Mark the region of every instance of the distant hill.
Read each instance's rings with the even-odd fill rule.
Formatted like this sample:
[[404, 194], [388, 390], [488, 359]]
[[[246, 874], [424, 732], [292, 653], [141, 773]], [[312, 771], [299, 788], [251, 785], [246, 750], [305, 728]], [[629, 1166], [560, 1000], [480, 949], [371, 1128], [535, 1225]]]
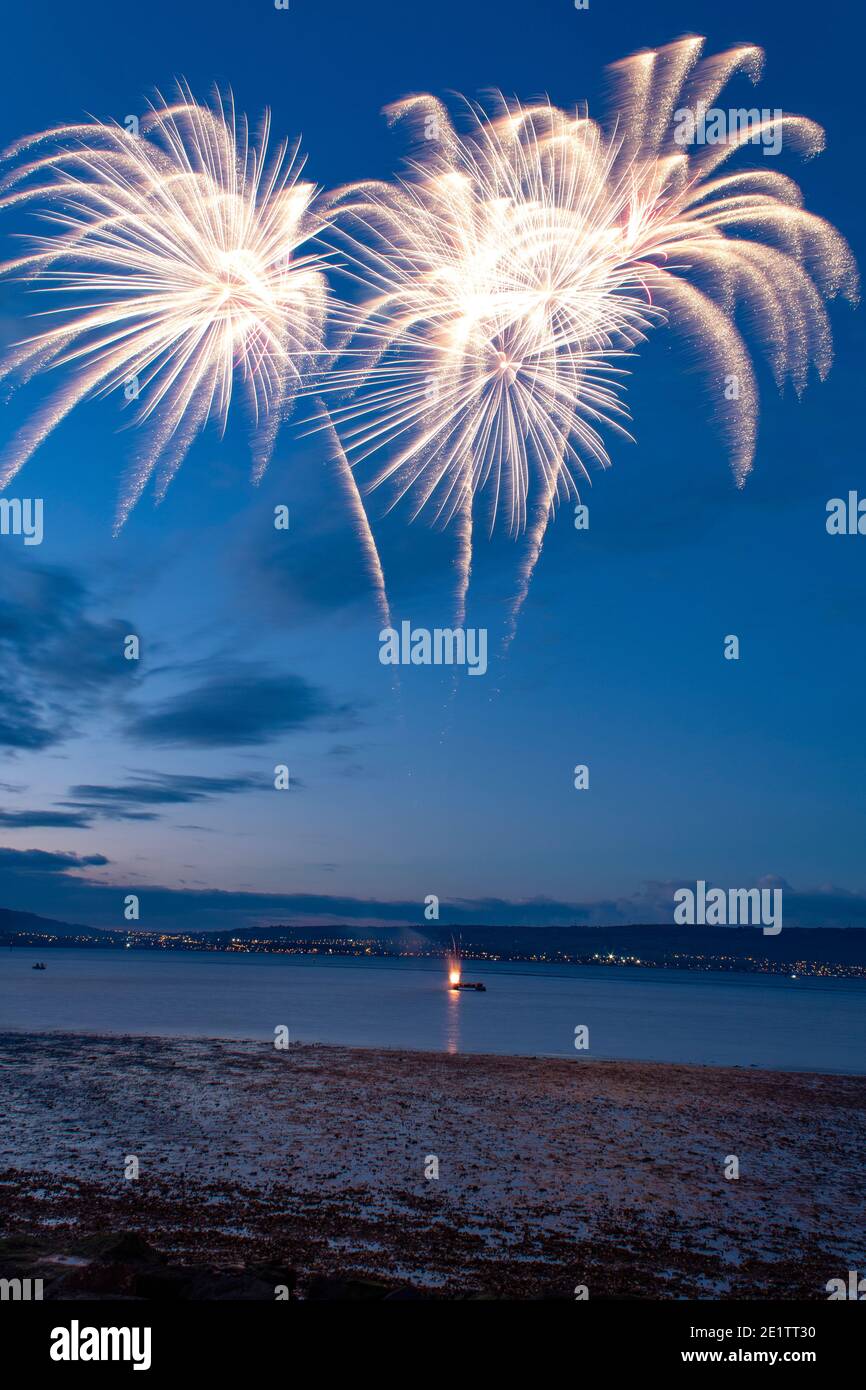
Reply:
[[254, 939], [274, 945], [283, 944], [317, 943], [325, 949], [348, 943], [370, 943], [375, 949], [414, 950], [427, 948], [447, 953], [454, 942], [461, 955], [482, 957], [500, 954], [531, 959], [580, 958], [587, 961], [610, 954], [633, 956], [646, 964], [653, 960], [666, 963], [712, 958], [718, 961], [747, 962], [750, 958], [794, 965], [807, 960], [866, 967], [866, 928], [784, 928], [778, 936], [765, 936], [759, 927], [697, 927], [656, 924], [639, 925], [546, 927], [479, 926], [450, 929], [426, 924], [417, 928], [306, 927], [276, 926], [201, 934], [214, 945], [226, 947], [230, 942]]
[[636, 965], [683, 969], [780, 970], [823, 974], [822, 964], [837, 974], [866, 975], [866, 928], [784, 928], [778, 936], [765, 936], [759, 927], [695, 927], [658, 924], [591, 927], [580, 924], [564, 927], [472, 926], [453, 929], [429, 923], [413, 927], [303, 926], [278, 925], [215, 931], [191, 931], [180, 928], [106, 930], [0, 908], [0, 946], [80, 945], [124, 948], [129, 941], [137, 949], [331, 951], [335, 954], [416, 955], [447, 955], [455, 948], [463, 958]]
[[83, 940], [98, 940], [108, 935], [104, 931], [91, 927], [50, 919], [31, 913], [0, 908], [0, 942], [8, 945], [11, 937], [42, 937], [46, 936], [73, 937]]

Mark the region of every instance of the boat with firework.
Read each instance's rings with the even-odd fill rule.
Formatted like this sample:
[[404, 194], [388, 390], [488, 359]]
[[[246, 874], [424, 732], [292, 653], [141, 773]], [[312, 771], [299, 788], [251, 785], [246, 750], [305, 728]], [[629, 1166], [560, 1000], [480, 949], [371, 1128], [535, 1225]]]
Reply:
[[486, 992], [486, 985], [480, 982], [463, 981], [461, 966], [458, 960], [452, 959], [449, 964], [449, 990], [454, 991], [469, 990], [479, 992]]

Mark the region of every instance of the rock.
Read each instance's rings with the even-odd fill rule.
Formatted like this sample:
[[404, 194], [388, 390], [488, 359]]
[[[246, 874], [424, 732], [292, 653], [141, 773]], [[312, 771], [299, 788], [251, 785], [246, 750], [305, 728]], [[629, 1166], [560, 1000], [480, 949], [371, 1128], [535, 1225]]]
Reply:
[[137, 1232], [128, 1231], [117, 1234], [105, 1234], [94, 1237], [87, 1243], [89, 1248], [87, 1252], [93, 1258], [106, 1263], [161, 1263], [163, 1258], [149, 1243], [146, 1239]]

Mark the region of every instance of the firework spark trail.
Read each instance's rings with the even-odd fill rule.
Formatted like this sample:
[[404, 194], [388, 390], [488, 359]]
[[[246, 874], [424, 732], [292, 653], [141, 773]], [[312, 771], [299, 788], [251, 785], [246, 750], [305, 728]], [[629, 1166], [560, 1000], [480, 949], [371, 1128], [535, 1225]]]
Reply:
[[374, 535], [352, 470], [349, 466], [341, 441], [333, 426], [330, 416], [324, 403], [316, 401], [316, 415], [330, 445], [340, 485], [357, 528], [357, 532], [363, 548], [367, 572], [375, 591], [377, 607], [383, 627], [391, 627], [391, 616], [387, 593], [385, 576]]
[[197, 434], [212, 417], [226, 430], [236, 378], [246, 390], [255, 423], [254, 472], [258, 478], [268, 463], [279, 426], [322, 350], [327, 294], [324, 255], [311, 246], [325, 226], [314, 207], [315, 187], [300, 180], [302, 163], [284, 142], [268, 157], [270, 119], [266, 112], [258, 141], [251, 139], [246, 121], [216, 92], [212, 108], [199, 104], [181, 84], [175, 102], [159, 99], [142, 118], [138, 134], [100, 122], [55, 128], [17, 142], [4, 156], [13, 166], [0, 182], [0, 209], [36, 202], [53, 232], [36, 238], [27, 254], [0, 266], [0, 272], [32, 281], [64, 298], [64, 307], [52, 310], [59, 324], [12, 349], [0, 372], [20, 385], [47, 367], [71, 369], [71, 382], [63, 386], [14, 437], [0, 464], [0, 486], [5, 486], [48, 435], [82, 399], [137, 383], [134, 423], [151, 427], [129, 474], [117, 517], [121, 526], [158, 466], [157, 495], [161, 497]]
[[519, 568], [516, 592], [506, 615], [501, 654], [506, 655], [515, 636], [520, 614], [528, 594], [534, 572], [540, 558], [548, 526], [555, 509], [558, 478], [552, 479], [547, 489], [534, 503], [534, 515], [527, 527], [527, 542], [525, 552]]
[[468, 483], [464, 488], [455, 528], [457, 533], [457, 583], [456, 592], [455, 627], [462, 627], [465, 622], [468, 591], [471, 577], [473, 550], [473, 498]]
[[[813, 121], [789, 115], [735, 127], [716, 144], [700, 144], [697, 120], [737, 73], [757, 81], [763, 54], [751, 45], [703, 58], [703, 39], [691, 38], [623, 60], [611, 69], [612, 117], [603, 125], [543, 103], [525, 108], [498, 98], [492, 115], [467, 103], [472, 129], [460, 136], [443, 104], [430, 96], [416, 96], [389, 109], [390, 121], [413, 120], [426, 135], [403, 177], [391, 184], [361, 183], [333, 194], [331, 237], [349, 274], [364, 287], [326, 389], [340, 396], [332, 415], [353, 469], [375, 462], [370, 488], [388, 486], [392, 507], [404, 496], [443, 525], [454, 520], [458, 530], [458, 610], [464, 613], [473, 538], [466, 507], [486, 494], [492, 528], [501, 512], [511, 533], [529, 531], [514, 602], [505, 622], [508, 646], [558, 501], [576, 494], [576, 479], [609, 462], [602, 434], [627, 435], [621, 376], [652, 327], [665, 323], [690, 338], [711, 382], [736, 485], [743, 486], [754, 460], [758, 406], [754, 369], [734, 317], [748, 310], [751, 334], [768, 360], [777, 384], [803, 392], [812, 368], [823, 379], [833, 354], [824, 298], [857, 295], [856, 269], [845, 241], [827, 222], [805, 210], [795, 181], [767, 168], [730, 173], [720, 167], [746, 143], [771, 130], [807, 157], [823, 148], [823, 132]], [[686, 110], [694, 119], [684, 142], [671, 126]]]

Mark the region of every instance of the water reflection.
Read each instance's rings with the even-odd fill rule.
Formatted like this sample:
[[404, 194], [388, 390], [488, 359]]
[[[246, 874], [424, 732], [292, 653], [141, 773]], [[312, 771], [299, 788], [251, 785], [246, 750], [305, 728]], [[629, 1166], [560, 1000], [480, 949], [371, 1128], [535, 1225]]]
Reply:
[[457, 1054], [460, 1049], [461, 1023], [461, 1007], [462, 997], [459, 990], [448, 988], [445, 991], [447, 997], [445, 1027], [445, 1050], [450, 1054]]

